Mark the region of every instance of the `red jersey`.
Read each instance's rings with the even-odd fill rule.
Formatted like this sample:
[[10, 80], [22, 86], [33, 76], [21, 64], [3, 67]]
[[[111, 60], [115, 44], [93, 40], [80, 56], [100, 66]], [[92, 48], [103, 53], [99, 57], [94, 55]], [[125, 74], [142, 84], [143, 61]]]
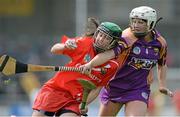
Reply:
[[[77, 98], [82, 96], [82, 90], [83, 92], [82, 86], [76, 80], [80, 78], [85, 79], [92, 81], [95, 85], [100, 86], [105, 86], [109, 80], [110, 79], [113, 77], [116, 72], [118, 67], [118, 63], [114, 60], [110, 60], [110, 61], [102, 65], [97, 67], [92, 70], [91, 74], [95, 75], [97, 77], [95, 79], [83, 74], [76, 72], [57, 72], [55, 76], [50, 79], [45, 85], [48, 86], [52, 87], [58, 90], [59, 89], [68, 90], [66, 91], [70, 92], [73, 97]], [[71, 61], [66, 65], [65, 66], [77, 67], [84, 64], [88, 62], [97, 54], [94, 49], [93, 44], [93, 40], [95, 40], [91, 37], [79, 37], [75, 38], [72, 39], [75, 39], [77, 46], [77, 48], [73, 50], [67, 49], [66, 48], [63, 52], [63, 54], [69, 56], [71, 59]], [[68, 37], [64, 36], [62, 38], [62, 43], [65, 43], [67, 39], [70, 39]]]

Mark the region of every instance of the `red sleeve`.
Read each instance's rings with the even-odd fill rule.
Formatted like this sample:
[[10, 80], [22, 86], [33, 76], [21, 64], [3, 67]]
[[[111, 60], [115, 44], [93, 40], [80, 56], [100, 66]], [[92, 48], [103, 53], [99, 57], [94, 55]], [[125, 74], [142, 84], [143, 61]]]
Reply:
[[64, 34], [61, 38], [61, 43], [64, 43], [68, 40], [66, 39], [71, 39], [65, 35]]
[[119, 66], [119, 65], [116, 61], [112, 60], [110, 60], [107, 64], [108, 66], [108, 64], [112, 67], [108, 68], [104, 68], [106, 67], [101, 68], [102, 70], [100, 71], [103, 72], [104, 70], [105, 74], [103, 74], [101, 73], [101, 77], [102, 81], [100, 82], [99, 86], [106, 86], [110, 79], [112, 79], [115, 75]]
[[114, 69], [110, 70], [110, 72], [111, 73], [107, 74], [107, 77], [106, 75], [102, 81], [99, 86], [106, 86], [110, 79], [114, 78], [115, 74], [117, 70], [118, 69]]

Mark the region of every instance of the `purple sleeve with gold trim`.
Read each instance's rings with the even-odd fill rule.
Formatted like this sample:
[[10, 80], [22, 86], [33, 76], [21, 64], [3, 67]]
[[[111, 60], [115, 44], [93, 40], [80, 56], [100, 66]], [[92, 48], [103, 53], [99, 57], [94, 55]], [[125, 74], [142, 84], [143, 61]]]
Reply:
[[116, 57], [121, 53], [122, 53], [122, 51], [128, 47], [126, 40], [123, 38], [121, 38], [119, 42], [118, 40], [118, 46], [114, 48], [113, 49], [114, 52]]

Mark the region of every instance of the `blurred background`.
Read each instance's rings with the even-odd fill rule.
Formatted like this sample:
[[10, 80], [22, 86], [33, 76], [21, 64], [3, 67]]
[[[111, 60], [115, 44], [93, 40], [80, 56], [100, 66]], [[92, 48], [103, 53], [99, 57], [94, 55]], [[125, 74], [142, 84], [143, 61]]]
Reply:
[[[60, 41], [61, 36], [65, 34], [72, 37], [82, 34], [88, 17], [93, 17], [97, 18], [101, 21], [111, 21], [120, 25], [123, 30], [129, 25], [129, 12], [135, 7], [145, 5], [152, 7], [157, 10], [158, 16], [163, 18], [156, 27], [166, 39], [168, 44], [168, 63], [169, 69], [167, 75], [167, 86], [171, 89], [175, 91], [175, 98], [172, 99], [163, 95], [158, 92], [157, 83], [157, 78], [155, 75], [155, 80], [152, 86], [152, 93], [149, 111], [149, 115], [167, 115], [171, 116], [180, 115], [180, 49], [180, 30], [179, 32], [180, 24], [180, 0], [0, 0], [0, 55], [7, 54], [24, 63], [28, 63], [46, 65], [64, 65], [69, 59], [63, 56], [53, 55], [49, 52], [52, 45]], [[36, 73], [18, 74], [17, 75], [6, 77], [1, 74], [0, 77], [0, 115], [7, 116], [13, 115], [20, 116], [31, 115], [32, 111], [31, 107], [34, 97], [41, 86], [49, 79], [53, 76], [53, 72], [41, 72]], [[99, 101], [98, 99], [90, 105], [88, 114], [91, 116], [96, 116], [99, 108]], [[120, 110], [119, 116], [123, 115], [123, 110]]]

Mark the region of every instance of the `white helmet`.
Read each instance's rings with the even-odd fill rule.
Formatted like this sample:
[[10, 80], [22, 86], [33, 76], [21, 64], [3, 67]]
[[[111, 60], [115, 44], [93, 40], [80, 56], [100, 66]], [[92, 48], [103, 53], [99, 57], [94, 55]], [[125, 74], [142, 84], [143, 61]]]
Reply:
[[150, 7], [146, 6], [139, 6], [141, 7], [137, 7], [132, 10], [129, 16], [131, 24], [132, 22], [132, 18], [137, 18], [147, 20], [148, 30], [149, 31], [151, 31], [155, 26], [157, 19], [157, 15], [156, 10]]

